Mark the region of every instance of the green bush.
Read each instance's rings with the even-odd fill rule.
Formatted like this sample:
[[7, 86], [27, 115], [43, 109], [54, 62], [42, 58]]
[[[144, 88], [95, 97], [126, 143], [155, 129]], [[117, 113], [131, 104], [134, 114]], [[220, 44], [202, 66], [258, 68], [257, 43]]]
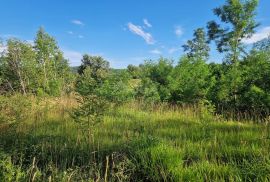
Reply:
[[17, 182], [25, 180], [26, 175], [23, 171], [20, 166], [17, 166], [12, 163], [11, 157], [4, 154], [0, 152], [0, 181], [7, 182]]
[[8, 96], [0, 96], [0, 124], [8, 124], [8, 125], [12, 124], [16, 124], [24, 120], [30, 113], [31, 106], [31, 102], [29, 99], [29, 97], [21, 95], [22, 94], [14, 94], [16, 95]]

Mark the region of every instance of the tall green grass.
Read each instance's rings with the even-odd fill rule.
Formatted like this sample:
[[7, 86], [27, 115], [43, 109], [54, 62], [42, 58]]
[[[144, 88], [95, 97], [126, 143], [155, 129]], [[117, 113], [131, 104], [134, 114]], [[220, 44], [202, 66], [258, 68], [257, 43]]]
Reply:
[[58, 100], [42, 101], [35, 105], [26, 120], [18, 125], [16, 129], [9, 127], [0, 127], [0, 181], [136, 181], [270, 181], [270, 126], [266, 124], [255, 124], [251, 122], [244, 122], [224, 121], [220, 118], [212, 116], [198, 108], [187, 107], [183, 108], [155, 105], [148, 107], [142, 104], [132, 103], [110, 109], [102, 122], [94, 128], [91, 143], [83, 134], [82, 130], [69, 116], [70, 109], [75, 105], [73, 101], [69, 99]]

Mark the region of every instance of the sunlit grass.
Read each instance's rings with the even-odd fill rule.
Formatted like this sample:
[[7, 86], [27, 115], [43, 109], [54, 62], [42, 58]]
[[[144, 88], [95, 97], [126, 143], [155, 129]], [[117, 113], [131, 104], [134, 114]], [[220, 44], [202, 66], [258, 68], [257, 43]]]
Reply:
[[86, 138], [78, 125], [71, 120], [68, 113], [74, 102], [66, 100], [60, 100], [45, 104], [41, 107], [36, 107], [26, 121], [20, 124], [16, 131], [6, 129], [0, 133], [0, 167], [4, 172], [0, 173], [0, 177], [6, 181], [29, 181], [45, 181], [49, 180], [58, 181], [157, 181], [270, 181], [270, 127], [266, 124], [253, 124], [249, 122], [243, 122], [223, 121], [214, 117], [209, 121], [209, 116], [205, 117], [194, 108], [170, 108], [166, 106], [157, 106], [149, 108], [137, 103], [130, 103], [123, 106], [110, 109], [104, 118], [104, 121], [95, 127], [91, 144]]

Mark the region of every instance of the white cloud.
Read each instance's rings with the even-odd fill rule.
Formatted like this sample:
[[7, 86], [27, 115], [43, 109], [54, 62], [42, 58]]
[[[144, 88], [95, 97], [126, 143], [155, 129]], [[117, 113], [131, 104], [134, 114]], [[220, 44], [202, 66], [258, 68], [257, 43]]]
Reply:
[[249, 38], [244, 39], [242, 42], [246, 44], [252, 44], [264, 39], [268, 37], [269, 35], [270, 37], [270, 26], [266, 27], [265, 27], [260, 30], [252, 36]]
[[147, 44], [154, 44], [155, 42], [155, 41], [152, 35], [151, 34], [144, 31], [141, 26], [138, 26], [131, 23], [128, 23], [128, 29], [133, 33], [141, 37], [145, 40]]
[[84, 26], [85, 25], [82, 21], [78, 20], [73, 20], [70, 22], [76, 25]]
[[77, 35], [79, 36], [77, 37], [81, 39], [85, 37], [82, 35]]
[[153, 54], [161, 55], [162, 53], [160, 50], [156, 49], [152, 50], [151, 49], [150, 53]]
[[147, 19], [143, 19], [144, 24], [149, 28], [153, 27], [152, 26]]
[[71, 35], [75, 34], [72, 32], [74, 31], [68, 31], [67, 33]]
[[175, 33], [177, 37], [181, 37], [183, 34], [184, 33], [182, 27], [180, 26], [176, 26], [175, 29]]

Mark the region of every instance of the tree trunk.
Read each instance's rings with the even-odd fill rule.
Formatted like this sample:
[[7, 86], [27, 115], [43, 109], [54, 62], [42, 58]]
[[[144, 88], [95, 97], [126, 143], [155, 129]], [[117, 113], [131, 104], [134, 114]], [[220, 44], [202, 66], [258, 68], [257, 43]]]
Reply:
[[25, 96], [26, 94], [26, 89], [25, 84], [21, 75], [20, 69], [19, 71], [18, 69], [18, 74], [19, 78], [22, 91]]
[[47, 79], [46, 66], [46, 62], [44, 59], [43, 65], [44, 79], [44, 84], [43, 82], [44, 86], [44, 90], [46, 90], [47, 86]]

